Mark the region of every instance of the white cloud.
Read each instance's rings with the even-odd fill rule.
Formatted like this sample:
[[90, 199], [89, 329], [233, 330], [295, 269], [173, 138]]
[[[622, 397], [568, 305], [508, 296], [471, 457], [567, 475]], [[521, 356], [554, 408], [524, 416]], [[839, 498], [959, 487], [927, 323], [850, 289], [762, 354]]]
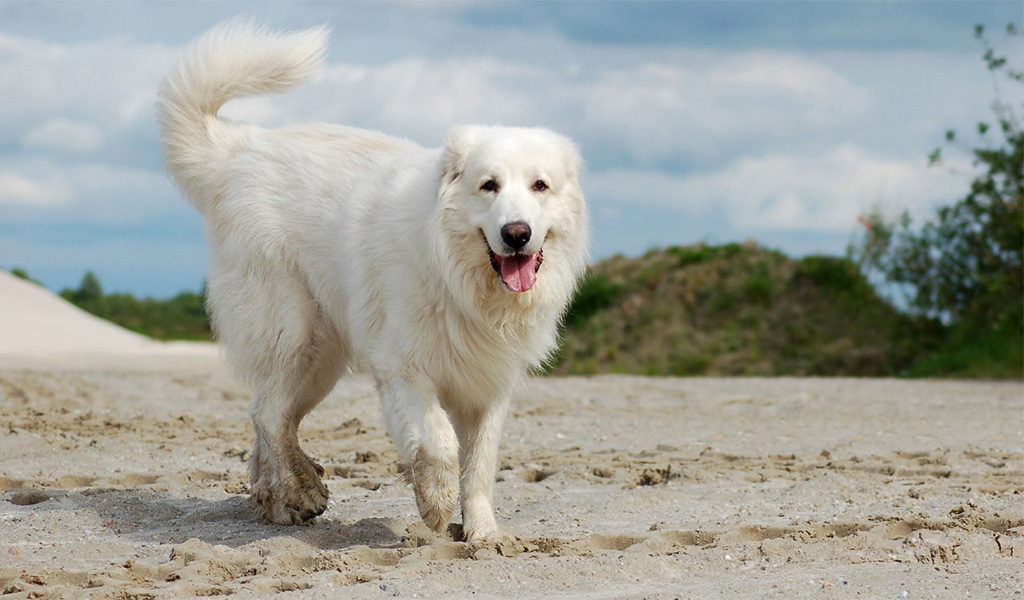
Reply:
[[769, 155], [753, 158], [742, 158], [720, 169], [684, 175], [674, 175], [653, 171], [616, 170], [590, 174], [585, 183], [586, 190], [595, 198], [622, 203], [637, 202], [681, 210], [694, 217], [721, 210], [734, 228], [746, 231], [790, 231], [847, 233], [854, 227], [858, 216], [878, 205], [890, 219], [906, 209], [920, 218], [937, 205], [951, 203], [967, 190], [967, 179], [928, 167], [925, 160], [902, 160], [879, 157], [853, 145], [842, 144], [816, 156]]
[[825, 65], [793, 53], [738, 53], [676, 52], [667, 57], [645, 54], [626, 66], [590, 66], [568, 76], [559, 64], [524, 64], [487, 57], [408, 58], [374, 66], [329, 63], [317, 80], [284, 95], [239, 100], [224, 107], [225, 116], [266, 126], [323, 121], [367, 127], [410, 137], [428, 145], [438, 143], [450, 125], [468, 122], [550, 126], [602, 151], [625, 153], [634, 165], [682, 157], [720, 156], [743, 146], [796, 136], [815, 137], [860, 118], [869, 105], [867, 94]]
[[24, 139], [25, 146], [34, 149], [70, 150], [80, 152], [90, 152], [99, 149], [103, 143], [103, 133], [98, 127], [92, 124], [63, 118], [56, 118], [48, 121], [28, 132]]
[[701, 75], [689, 69], [667, 64], [647, 63], [634, 68], [604, 73], [593, 85], [586, 86], [585, 98], [591, 112], [612, 117], [625, 117], [648, 111], [661, 111], [676, 112], [685, 110], [692, 104], [693, 94], [690, 90], [700, 83]]
[[854, 101], [854, 103], [863, 103], [865, 99], [862, 92], [840, 75], [807, 57], [790, 53], [772, 52], [758, 52], [738, 55], [730, 58], [709, 73], [708, 79], [711, 83], [742, 86], [748, 88], [747, 93], [757, 93], [759, 88], [775, 88], [808, 100], [818, 102]]
[[6, 206], [3, 218], [9, 222], [73, 222], [112, 225], [140, 222], [170, 212], [189, 210], [162, 171], [100, 163], [86, 163], [63, 166], [50, 160], [0, 162], [0, 206]]
[[582, 91], [586, 115], [584, 135], [596, 130], [603, 144], [626, 145], [636, 164], [655, 163], [681, 158], [713, 163], [743, 153], [759, 153], [782, 144], [806, 144], [832, 137], [869, 116], [873, 103], [868, 93], [824, 63], [793, 52], [746, 52], [724, 53], [686, 52], [665, 61], [603, 74]]
[[7, 205], [20, 205], [26, 207], [46, 208], [47, 209], [63, 205], [69, 200], [71, 193], [62, 178], [48, 178], [34, 177], [10, 170], [0, 169], [0, 206]]
[[550, 72], [488, 58], [456, 58], [431, 60], [411, 58], [371, 67], [341, 63], [328, 64], [318, 78], [295, 91], [278, 97], [269, 96], [243, 99], [228, 104], [221, 113], [227, 117], [267, 126], [323, 121], [379, 129], [391, 134], [410, 137], [426, 144], [439, 144], [450, 125], [472, 122], [515, 124], [535, 124], [543, 122], [550, 113], [543, 108], [553, 91]]
[[145, 44], [119, 38], [80, 43], [61, 44], [0, 33], [0, 103], [4, 111], [4, 119], [0, 123], [0, 139], [20, 139], [60, 121], [96, 129], [110, 133], [153, 121], [157, 84], [179, 51], [155, 44]]
[[659, 171], [646, 170], [612, 169], [598, 172], [585, 172], [581, 183], [587, 197], [592, 200], [599, 200], [604, 207], [639, 204], [670, 208], [683, 211], [692, 216], [703, 214], [707, 209], [707, 203], [685, 199], [679, 192], [686, 177]]
[[74, 205], [75, 213], [93, 222], [108, 224], [124, 224], [144, 221], [163, 214], [192, 210], [181, 197], [162, 171], [103, 164], [85, 164], [68, 168], [68, 178], [75, 192]]
[[[964, 66], [939, 55], [889, 59], [886, 55], [811, 56], [804, 53], [775, 51], [699, 51], [656, 47], [619, 52], [542, 37], [522, 39], [518, 43], [557, 44], [561, 56], [570, 53], [577, 68], [567, 75], [565, 59], [528, 62], [462, 53], [436, 57], [409, 56], [375, 65], [345, 63], [337, 52], [316, 80], [284, 95], [239, 100], [225, 107], [225, 116], [269, 126], [324, 121], [378, 129], [429, 144], [438, 144], [447, 128], [456, 123], [477, 122], [548, 126], [571, 135], [583, 144], [585, 155], [604, 163], [624, 162], [631, 168], [695, 162], [707, 167], [746, 154], [758, 155], [785, 147], [787, 151], [837, 143], [837, 135], [855, 136], [862, 145], [864, 132], [878, 130], [877, 138], [893, 138], [894, 127], [913, 119], [916, 138], [957, 123], [935, 124], [920, 111], [886, 95], [878, 82], [907, 81], [908, 59], [916, 72], [950, 71], [947, 77], [926, 77], [922, 85], [931, 90], [950, 78], [960, 81]], [[33, 149], [51, 148], [60, 142], [81, 149], [114, 151], [133, 140], [152, 140], [155, 130], [153, 105], [158, 84], [180, 50], [121, 38], [63, 45], [0, 34], [0, 101], [6, 116], [0, 124], [0, 140], [23, 140]], [[53, 133], [55, 120], [89, 128], [63, 138]], [[921, 143], [923, 155], [931, 142]]]

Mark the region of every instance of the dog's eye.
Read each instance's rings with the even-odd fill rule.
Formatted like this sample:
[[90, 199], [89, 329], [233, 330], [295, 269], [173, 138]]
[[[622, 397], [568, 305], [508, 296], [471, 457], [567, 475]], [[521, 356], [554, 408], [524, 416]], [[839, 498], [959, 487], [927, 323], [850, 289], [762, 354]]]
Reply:
[[549, 186], [542, 180], [538, 180], [533, 183], [532, 189], [537, 192], [541, 192], [547, 190]]
[[483, 191], [490, 192], [497, 192], [499, 188], [498, 184], [495, 180], [491, 179], [492, 180], [488, 180], [481, 185], [479, 189]]

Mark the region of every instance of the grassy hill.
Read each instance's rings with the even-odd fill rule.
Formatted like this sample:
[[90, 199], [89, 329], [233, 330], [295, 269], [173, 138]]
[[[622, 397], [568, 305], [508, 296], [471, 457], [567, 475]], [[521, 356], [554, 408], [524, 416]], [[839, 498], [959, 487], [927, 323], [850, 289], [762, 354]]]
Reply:
[[797, 260], [750, 243], [741, 245], [673, 247], [652, 251], [639, 258], [611, 257], [593, 266], [569, 310], [561, 349], [551, 362], [550, 371], [555, 374], [583, 374], [610, 372], [662, 375], [898, 375], [917, 361], [926, 349], [927, 324], [916, 323], [881, 300], [853, 263], [844, 258], [812, 256]]

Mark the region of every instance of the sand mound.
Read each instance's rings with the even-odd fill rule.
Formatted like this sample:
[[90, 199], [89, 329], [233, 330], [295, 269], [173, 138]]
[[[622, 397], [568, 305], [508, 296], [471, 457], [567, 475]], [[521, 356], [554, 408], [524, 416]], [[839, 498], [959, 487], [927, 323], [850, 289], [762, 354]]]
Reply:
[[216, 354], [216, 345], [201, 343], [163, 343], [132, 332], [85, 312], [42, 287], [0, 270], [0, 357], [34, 358], [99, 357], [164, 354], [183, 355], [197, 354], [211, 356]]

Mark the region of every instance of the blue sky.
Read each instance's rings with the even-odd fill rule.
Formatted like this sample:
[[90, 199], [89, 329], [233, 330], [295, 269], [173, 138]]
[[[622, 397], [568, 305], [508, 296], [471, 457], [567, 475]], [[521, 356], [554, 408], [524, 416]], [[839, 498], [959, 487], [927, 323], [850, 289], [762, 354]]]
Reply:
[[594, 219], [594, 259], [617, 253], [636, 255], [656, 246], [751, 239], [794, 255], [843, 252], [857, 228], [856, 217], [876, 205], [891, 216], [905, 210], [922, 217], [965, 194], [972, 169], [966, 156], [951, 154], [946, 169], [927, 167], [926, 156], [952, 127], [966, 133], [988, 115], [994, 89], [972, 26], [986, 24], [998, 49], [1020, 65], [1024, 49], [1001, 34], [1007, 23], [1022, 24], [1020, 2], [995, 2], [467, 2], [0, 2], [0, 268], [22, 267], [53, 290], [76, 286], [87, 269], [96, 271], [106, 290], [164, 297], [201, 287], [207, 260], [200, 220], [162, 173], [153, 106], [158, 83], [184, 45], [216, 22], [245, 13], [277, 29], [329, 24], [334, 30], [326, 67], [316, 80], [284, 95], [242, 100], [225, 106], [224, 114], [266, 126], [326, 121], [377, 129], [435, 147], [452, 124], [470, 122], [550, 127], [577, 139], [589, 166], [583, 184]]

